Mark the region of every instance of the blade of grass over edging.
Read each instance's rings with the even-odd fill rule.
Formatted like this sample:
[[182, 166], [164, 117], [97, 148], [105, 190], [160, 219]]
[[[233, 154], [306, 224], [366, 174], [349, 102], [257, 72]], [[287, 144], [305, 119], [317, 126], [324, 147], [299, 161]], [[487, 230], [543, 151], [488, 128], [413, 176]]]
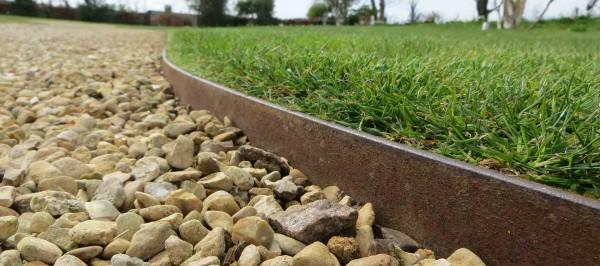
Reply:
[[592, 33], [575, 33], [549, 28], [536, 32], [505, 32], [483, 33], [470, 28], [422, 26], [416, 27], [334, 28], [250, 28], [179, 30], [171, 33], [169, 40], [169, 57], [177, 64], [198, 75], [263, 99], [340, 124], [479, 165], [484, 159], [493, 159], [503, 166], [502, 171], [593, 197], [600, 197], [600, 112], [600, 75], [600, 37]]

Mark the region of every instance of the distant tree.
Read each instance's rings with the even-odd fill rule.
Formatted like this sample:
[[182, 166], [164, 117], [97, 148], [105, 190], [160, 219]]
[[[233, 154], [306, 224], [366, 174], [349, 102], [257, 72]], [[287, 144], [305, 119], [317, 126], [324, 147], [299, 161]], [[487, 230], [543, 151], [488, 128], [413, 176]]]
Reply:
[[426, 15], [425, 14], [424, 21], [426, 23], [434, 23], [438, 22], [441, 18], [441, 15], [438, 13], [434, 11], [430, 13]]
[[374, 13], [377, 13], [368, 5], [364, 5], [356, 9], [352, 10], [351, 14], [348, 16], [345, 22], [346, 25], [366, 24], [371, 21], [372, 18]]
[[198, 25], [211, 26], [220, 26], [225, 25], [227, 21], [225, 12], [227, 4], [227, 0], [187, 0], [190, 4], [190, 8], [194, 10], [199, 13], [198, 20]]
[[319, 3], [317, 2], [312, 5], [309, 9], [307, 13], [307, 17], [310, 18], [325, 18], [330, 11], [330, 8], [327, 4], [323, 3]]
[[508, 29], [513, 29], [518, 27], [522, 19], [523, 14], [525, 8], [526, 0], [504, 0], [503, 5], [504, 3], [503, 22], [503, 28]]
[[343, 24], [348, 15], [348, 11], [350, 6], [356, 1], [354, 0], [327, 0], [326, 2], [328, 3], [335, 17], [336, 23], [338, 26]]
[[589, 0], [588, 4], [586, 5], [586, 9], [588, 16], [590, 16], [594, 7], [599, 1], [600, 0]]
[[379, 16], [378, 19], [383, 22], [387, 21], [386, 20], [385, 11], [386, 5], [385, 0], [380, 0], [379, 12]]
[[417, 23], [419, 16], [417, 8], [418, 4], [418, 0], [410, 0], [409, 3], [409, 10], [410, 8], [409, 17], [409, 23]]
[[354, 10], [354, 14], [355, 14], [361, 17], [370, 17], [374, 15], [377, 11], [372, 9], [372, 8], [367, 5], [364, 5], [358, 8], [359, 9]]
[[112, 5], [104, 3], [104, 1], [100, 0], [84, 0], [84, 2], [78, 6], [78, 10], [81, 20], [95, 22], [110, 22], [114, 21], [115, 15], [115, 7]]
[[253, 9], [256, 15], [257, 24], [261, 25], [265, 25], [270, 24], [274, 21], [273, 15], [274, 5], [274, 0], [252, 0], [252, 3]]
[[172, 6], [170, 5], [165, 5], [164, 9], [164, 13], [172, 13]]
[[274, 20], [273, 16], [274, 4], [274, 0], [239, 0], [236, 5], [236, 9], [239, 15], [247, 15], [256, 19], [257, 24], [262, 25], [271, 24]]
[[236, 9], [239, 16], [252, 16], [254, 15], [254, 11], [252, 5], [252, 1], [250, 0], [241, 0], [236, 3]]
[[373, 15], [375, 20], [378, 20], [378, 13], [377, 15], [378, 9], [376, 3], [376, 1], [374, 0], [370, 0], [371, 5], [371, 9], [375, 11]]
[[540, 22], [544, 15], [547, 11], [549, 7], [554, 1], [555, 0], [549, 0], [546, 5], [543, 11], [542, 11], [528, 29], [533, 30], [538, 23]]
[[39, 12], [38, 6], [36, 2], [33, 0], [15, 0], [11, 5], [11, 9], [14, 14], [22, 16], [37, 16]]

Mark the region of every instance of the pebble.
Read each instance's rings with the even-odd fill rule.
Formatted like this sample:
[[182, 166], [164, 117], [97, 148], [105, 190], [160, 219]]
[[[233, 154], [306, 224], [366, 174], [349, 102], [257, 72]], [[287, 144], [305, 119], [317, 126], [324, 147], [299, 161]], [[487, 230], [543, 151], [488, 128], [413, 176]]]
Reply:
[[51, 177], [45, 178], [40, 181], [38, 185], [38, 191], [62, 191], [70, 193], [72, 195], [76, 195], [78, 191], [78, 186], [76, 182], [72, 177], [64, 176], [57, 176], [55, 177]]
[[259, 215], [264, 218], [270, 217], [270, 216], [283, 211], [283, 209], [279, 203], [275, 200], [274, 196], [266, 196], [260, 197], [258, 196], [253, 199], [255, 199], [259, 198], [259, 200], [253, 204], [249, 203], [247, 204], [250, 206], [254, 207]]
[[399, 264], [397, 260], [393, 257], [389, 255], [385, 254], [378, 254], [380, 255], [376, 255], [357, 259], [351, 261], [346, 265], [349, 266], [398, 266]]
[[299, 188], [296, 184], [291, 181], [282, 179], [275, 182], [265, 181], [265, 186], [272, 190], [278, 196], [286, 200], [290, 200], [294, 198], [295, 198], [298, 193]]
[[234, 215], [240, 211], [240, 207], [236, 202], [234, 197], [230, 194], [224, 191], [217, 191], [207, 197], [204, 201], [205, 210], [210, 210], [226, 212], [230, 215]]
[[123, 254], [117, 254], [112, 257], [110, 261], [110, 265], [115, 266], [149, 266], [149, 263], [145, 262], [142, 260], [138, 258], [133, 258], [127, 255]]
[[460, 248], [450, 255], [447, 259], [447, 261], [451, 263], [453, 265], [459, 265], [480, 266], [485, 266], [485, 263], [474, 253], [468, 249], [464, 248]]
[[263, 261], [260, 265], [261, 266], [292, 266], [293, 264], [293, 257], [285, 255], [284, 256], [280, 256], [267, 260]]
[[179, 227], [179, 232], [182, 239], [194, 245], [201, 241], [210, 231], [204, 227], [201, 221], [197, 220], [192, 220], [182, 223]]
[[78, 247], [76, 243], [72, 241], [69, 235], [69, 228], [62, 228], [55, 226], [50, 226], [47, 230], [39, 234], [38, 237], [42, 239], [46, 240], [54, 244], [64, 251], [69, 251]]
[[269, 247], [274, 238], [274, 231], [270, 226], [268, 222], [256, 216], [252, 216], [241, 219], [233, 226], [232, 233], [232, 239], [235, 244], [241, 241], [255, 245], [260, 246]]
[[244, 145], [239, 148], [241, 154], [244, 159], [254, 162], [261, 161], [267, 170], [271, 172], [276, 171], [280, 172], [284, 176], [289, 175], [290, 168], [288, 164], [280, 157], [272, 153], [263, 150], [258, 148], [247, 145]]
[[398, 260], [399, 264], [404, 265], [412, 265], [417, 262], [420, 258], [418, 254], [411, 253], [403, 251], [403, 250], [396, 246], [394, 246], [394, 254], [395, 256]]
[[144, 224], [144, 219], [139, 215], [132, 212], [127, 212], [129, 213], [124, 213], [119, 215], [116, 220], [117, 235], [121, 238], [125, 239], [130, 241], [135, 233], [139, 230], [141, 225]]
[[205, 236], [199, 243], [194, 246], [194, 251], [202, 257], [208, 257], [212, 256], [221, 257], [225, 251], [226, 247], [225, 236], [225, 230], [221, 227], [216, 227]]
[[77, 248], [70, 251], [66, 253], [66, 254], [75, 256], [82, 260], [86, 261], [91, 260], [91, 259], [96, 257], [102, 253], [103, 249], [101, 246], [87, 246], [85, 247]]
[[395, 245], [399, 246], [403, 250], [410, 252], [416, 252], [422, 246], [409, 236], [399, 231], [389, 228], [381, 227], [377, 227], [380, 233], [382, 238], [389, 241]]
[[58, 191], [42, 191], [44, 192], [33, 193], [30, 200], [30, 207], [32, 211], [36, 212], [45, 211], [49, 213], [53, 216], [58, 216], [62, 215], [66, 213], [84, 211], [84, 203], [76, 199], [73, 195], [66, 192]]
[[328, 241], [327, 246], [332, 254], [334, 254], [342, 264], [346, 264], [353, 260], [357, 259], [361, 257], [359, 245], [355, 239], [351, 237], [346, 237], [334, 236]]
[[231, 179], [233, 183], [238, 189], [243, 190], [250, 190], [254, 185], [254, 180], [251, 174], [237, 167], [232, 166], [228, 168], [225, 172], [226, 175]]
[[148, 261], [149, 264], [153, 266], [169, 266], [173, 265], [170, 260], [169, 256], [169, 252], [167, 252], [166, 250], [161, 252]]
[[130, 241], [127, 240], [122, 238], [116, 238], [105, 247], [102, 253], [102, 257], [110, 260], [114, 255], [119, 254], [123, 254], [126, 252], [130, 245]]
[[157, 199], [162, 203], [164, 203], [169, 195], [170, 195], [172, 191], [178, 190], [177, 186], [171, 183], [166, 182], [162, 182], [160, 183], [148, 183], [145, 185], [144, 192], [148, 194], [149, 194]]
[[151, 195], [149, 194], [138, 191], [137, 190], [134, 194], [137, 201], [144, 207], [149, 207], [154, 206], [161, 205], [161, 202], [157, 199]]
[[115, 178], [116, 179], [109, 179], [102, 182], [95, 192], [95, 196], [91, 200], [105, 200], [109, 201], [117, 208], [121, 207], [125, 200], [125, 191], [121, 181]]
[[106, 200], [93, 200], [95, 201], [87, 202], [84, 204], [86, 212], [87, 212], [90, 218], [94, 220], [113, 221], [121, 214], [110, 201]]
[[4, 217], [0, 217], [0, 242], [6, 241], [6, 240], [17, 232], [18, 227], [19, 223], [18, 222], [18, 218], [15, 216], [2, 216]]
[[140, 158], [144, 156], [144, 155], [148, 150], [147, 145], [144, 143], [139, 142], [135, 142], [130, 146], [129, 147], [128, 152], [128, 156], [132, 158]]
[[364, 225], [357, 229], [356, 234], [356, 240], [359, 246], [360, 253], [361, 257], [365, 257], [369, 255], [369, 251], [372, 243], [374, 239], [374, 234], [372, 229], [371, 226], [365, 225]]
[[415, 265], [422, 266], [452, 266], [452, 264], [448, 261], [445, 259], [437, 259], [439, 260], [431, 259], [424, 259], [417, 262], [419, 263]]
[[116, 235], [116, 225], [114, 222], [104, 221], [89, 220], [79, 223], [69, 230], [69, 235], [72, 241], [75, 243], [83, 245], [107, 245]]
[[315, 201], [320, 200], [326, 199], [325, 194], [320, 190], [316, 191], [314, 191], [308, 192], [302, 195], [300, 199], [301, 204], [304, 205], [308, 204]]
[[221, 265], [221, 263], [218, 257], [216, 256], [207, 256], [209, 257], [194, 258], [193, 260], [184, 262], [184, 263], [180, 265], [184, 266], [206, 266]]
[[16, 196], [16, 191], [15, 187], [11, 186], [2, 186], [4, 187], [0, 187], [0, 206], [8, 208], [12, 206], [14, 199]]
[[152, 114], [150, 115], [144, 119], [144, 123], [149, 127], [147, 128], [156, 128], [154, 127], [162, 128], [168, 123], [169, 119], [169, 117], [164, 114]]
[[339, 187], [335, 186], [329, 186], [323, 189], [323, 193], [325, 194], [327, 200], [328, 200], [335, 203], [335, 202], [339, 202], [342, 198], [342, 193]]
[[224, 229], [225, 231], [230, 232], [232, 231], [233, 224], [233, 220], [231, 216], [228, 214], [224, 212], [218, 211], [206, 211], [203, 216], [204, 216], [204, 222], [210, 227], [214, 229], [215, 228], [220, 227]]
[[163, 180], [167, 182], [180, 182], [186, 180], [197, 180], [202, 176], [202, 172], [198, 171], [179, 171], [177, 172], [170, 172], [163, 175]]
[[178, 136], [190, 133], [196, 128], [196, 124], [195, 123], [187, 122], [175, 122], [173, 123], [169, 123], [164, 129], [165, 136], [169, 137], [170, 138], [178, 138]]
[[210, 189], [228, 191], [233, 188], [233, 182], [228, 176], [221, 172], [219, 172], [207, 176], [200, 179], [199, 182], [202, 185], [206, 188]]
[[70, 255], [64, 255], [58, 259], [55, 263], [54, 266], [86, 266], [87, 264], [80, 259], [74, 256]]
[[64, 157], [53, 162], [53, 166], [54, 166], [60, 170], [62, 174], [71, 177], [75, 179], [80, 179], [84, 175], [91, 172], [91, 168], [82, 162], [76, 159], [68, 157]]
[[203, 174], [207, 175], [218, 172], [220, 171], [219, 166], [217, 162], [214, 158], [206, 157], [199, 157], [197, 165], [197, 169], [203, 173]]
[[148, 260], [165, 249], [165, 241], [171, 236], [175, 236], [176, 234], [169, 224], [161, 223], [151, 223], [136, 232], [132, 237], [130, 247], [127, 249], [126, 254], [131, 257], [139, 258], [143, 260]]
[[53, 264], [57, 259], [63, 255], [63, 252], [57, 246], [50, 242], [43, 239], [38, 238], [34, 237], [26, 237], [21, 239], [17, 245], [17, 249], [21, 255], [22, 258], [28, 261], [40, 261], [49, 264]]
[[25, 179], [34, 181], [35, 183], [39, 183], [41, 179], [48, 177], [52, 177], [59, 176], [63, 175], [61, 170], [48, 162], [44, 161], [37, 161], [33, 162], [29, 165], [27, 175]]
[[276, 241], [282, 252], [282, 254], [293, 256], [294, 256], [307, 246], [303, 243], [297, 240], [282, 234], [276, 234], [278, 233], [274, 234], [274, 240]]
[[240, 220], [244, 218], [257, 215], [258, 212], [257, 212], [255, 208], [250, 206], [246, 206], [235, 213], [232, 217], [234, 224], [238, 222]]
[[7, 216], [18, 216], [19, 214], [18, 212], [12, 209], [6, 207], [0, 206], [0, 217]]
[[144, 181], [149, 182], [153, 181], [156, 178], [161, 174], [161, 169], [159, 163], [154, 157], [146, 157], [137, 161], [133, 166], [131, 172], [135, 179]]
[[38, 234], [46, 231], [55, 221], [55, 219], [47, 212], [37, 212], [32, 215], [30, 222], [30, 227], [29, 231], [32, 233], [38, 233]]
[[143, 217], [143, 218], [147, 220], [154, 221], [162, 219], [176, 213], [181, 213], [181, 210], [175, 206], [171, 205], [155, 205], [157, 206], [153, 206], [145, 208], [139, 210], [139, 215]]
[[207, 197], [206, 192], [206, 190], [201, 184], [191, 181], [186, 180], [181, 183], [181, 189], [187, 192], [193, 193], [193, 194], [201, 200], [203, 200]]
[[175, 146], [171, 152], [167, 155], [166, 159], [170, 166], [176, 169], [185, 169], [191, 166], [193, 163], [194, 142], [191, 138], [181, 135], [176, 138]]
[[244, 248], [238, 260], [238, 265], [241, 266], [257, 266], [260, 264], [261, 260], [260, 254], [256, 245], [250, 244]]
[[168, 252], [168, 256], [171, 263], [175, 265], [179, 265], [193, 255], [193, 245], [181, 239], [174, 235], [171, 235], [165, 242], [165, 250]]
[[19, 251], [12, 249], [14, 250], [8, 250], [1, 252], [0, 253], [0, 265], [9, 266], [21, 266], [23, 265], [21, 257]]
[[315, 242], [309, 245], [293, 257], [292, 265], [295, 266], [339, 266], [340, 264], [337, 259], [329, 250], [326, 245], [320, 242]]
[[166, 199], [165, 204], [170, 205], [176, 206], [185, 216], [192, 211], [196, 210], [197, 211], [201, 211], [203, 207], [203, 204], [201, 200], [193, 194], [179, 189], [181, 190], [176, 190], [171, 193]]
[[357, 229], [364, 225], [373, 226], [375, 219], [375, 213], [373, 209], [373, 207], [371, 203], [367, 203], [362, 207], [360, 208], [358, 212], [358, 216], [356, 224]]

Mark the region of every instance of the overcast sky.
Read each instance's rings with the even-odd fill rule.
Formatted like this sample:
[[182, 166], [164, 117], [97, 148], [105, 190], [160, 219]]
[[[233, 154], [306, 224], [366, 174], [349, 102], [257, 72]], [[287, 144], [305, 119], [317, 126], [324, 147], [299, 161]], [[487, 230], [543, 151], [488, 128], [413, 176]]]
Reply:
[[[418, 10], [422, 13], [438, 12], [444, 21], [457, 19], [464, 20], [470, 20], [476, 17], [475, 0], [419, 0]], [[172, 5], [175, 12], [190, 12], [185, 0], [104, 0], [109, 3], [125, 4], [131, 8], [139, 11], [154, 10], [163, 10], [166, 4]], [[279, 18], [300, 18], [305, 17], [308, 9], [315, 0], [275, 0], [275, 16]], [[547, 12], [547, 17], [551, 17], [572, 16], [576, 7], [583, 11], [588, 0], [556, 0]], [[388, 4], [387, 13], [388, 18], [394, 22], [400, 22], [408, 20], [408, 4], [409, 0], [387, 0]], [[548, 0], [528, 0], [525, 13], [525, 17], [530, 18], [542, 10]], [[231, 12], [233, 12], [233, 6], [236, 0], [229, 0]], [[370, 0], [358, 0], [359, 5], [362, 3], [370, 3]], [[70, 0], [72, 3], [83, 2], [82, 0]], [[59, 3], [59, 0], [51, 0], [55, 3]], [[495, 19], [497, 15], [492, 15], [491, 18]], [[493, 4], [493, 0], [488, 1]]]

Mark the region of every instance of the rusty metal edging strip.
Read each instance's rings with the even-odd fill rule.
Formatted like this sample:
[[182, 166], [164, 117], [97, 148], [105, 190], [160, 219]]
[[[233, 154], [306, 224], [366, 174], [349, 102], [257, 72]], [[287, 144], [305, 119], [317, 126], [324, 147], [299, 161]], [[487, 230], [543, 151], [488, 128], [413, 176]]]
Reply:
[[293, 166], [303, 171], [316, 184], [323, 186], [336, 185], [360, 202], [373, 202], [377, 215], [377, 223], [406, 233], [444, 257], [460, 247], [468, 247], [490, 265], [596, 265], [600, 258], [600, 202], [529, 181], [506, 176], [494, 171], [484, 169], [428, 152], [416, 149], [302, 114], [244, 94], [192, 75], [169, 62], [165, 51], [163, 55], [163, 71], [182, 103], [191, 105], [194, 109], [207, 109], [219, 117], [228, 116], [236, 126], [242, 129], [255, 146], [269, 150], [287, 158]]

